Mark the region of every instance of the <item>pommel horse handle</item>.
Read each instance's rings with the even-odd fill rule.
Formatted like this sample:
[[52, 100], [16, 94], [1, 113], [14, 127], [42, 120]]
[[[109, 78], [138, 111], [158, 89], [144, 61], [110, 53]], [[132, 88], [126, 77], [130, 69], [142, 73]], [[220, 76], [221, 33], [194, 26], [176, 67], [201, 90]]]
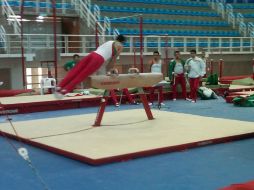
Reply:
[[131, 74], [135, 74], [133, 73], [138, 74], [139, 74], [139, 69], [137, 68], [129, 68], [128, 73]]
[[95, 122], [93, 126], [100, 126], [101, 122], [109, 96], [109, 92], [111, 89], [124, 88], [138, 88], [138, 94], [140, 97], [144, 107], [147, 116], [149, 120], [150, 120], [154, 119], [149, 105], [145, 94], [143, 90], [143, 87], [149, 87], [154, 85], [162, 81], [163, 77], [161, 73], [139, 73], [138, 69], [134, 68], [130, 68], [132, 69], [129, 71], [134, 73], [125, 74], [121, 74], [113, 76], [102, 75], [92, 76], [90, 77], [91, 81], [91, 86], [97, 88], [106, 90], [105, 91], [103, 97], [102, 97], [99, 110], [98, 110]]

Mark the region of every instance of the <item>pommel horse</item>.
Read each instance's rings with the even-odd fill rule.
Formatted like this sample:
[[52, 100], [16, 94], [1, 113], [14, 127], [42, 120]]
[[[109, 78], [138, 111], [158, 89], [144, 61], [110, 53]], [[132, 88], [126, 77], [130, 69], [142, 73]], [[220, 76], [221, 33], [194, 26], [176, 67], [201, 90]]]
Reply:
[[154, 119], [149, 105], [145, 94], [143, 90], [143, 87], [149, 87], [154, 85], [162, 81], [163, 77], [161, 73], [133, 73], [129, 74], [109, 75], [99, 75], [91, 76], [90, 78], [92, 87], [105, 90], [102, 98], [101, 101], [99, 110], [98, 110], [95, 122], [93, 126], [100, 126], [101, 122], [109, 96], [110, 92], [111, 89], [136, 88], [138, 88], [138, 95], [139, 95], [144, 107], [147, 116], [149, 120], [150, 120]]

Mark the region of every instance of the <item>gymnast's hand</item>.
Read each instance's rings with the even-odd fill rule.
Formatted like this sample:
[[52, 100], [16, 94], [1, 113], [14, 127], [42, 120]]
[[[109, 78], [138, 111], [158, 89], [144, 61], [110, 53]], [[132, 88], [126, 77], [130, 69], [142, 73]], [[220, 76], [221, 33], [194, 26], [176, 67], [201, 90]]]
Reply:
[[108, 76], [118, 76], [119, 74], [119, 72], [117, 68], [114, 68], [109, 71], [107, 73]]

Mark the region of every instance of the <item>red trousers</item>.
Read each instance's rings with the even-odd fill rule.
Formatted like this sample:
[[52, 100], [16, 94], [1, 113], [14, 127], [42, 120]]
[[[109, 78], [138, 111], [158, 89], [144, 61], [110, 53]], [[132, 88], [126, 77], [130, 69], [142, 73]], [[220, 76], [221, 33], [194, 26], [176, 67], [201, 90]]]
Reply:
[[[134, 102], [134, 101], [127, 88], [123, 88], [122, 91], [123, 94], [125, 94], [129, 102], [129, 103], [133, 104]], [[119, 103], [118, 102], [115, 91], [115, 89], [111, 90], [110, 89], [110, 94], [114, 103], [115, 104]]]
[[197, 90], [198, 92], [200, 78], [189, 78], [190, 88], [190, 98], [195, 101], [196, 101], [197, 97]]
[[154, 99], [154, 94], [155, 90], [158, 90], [159, 94], [159, 103], [162, 103], [163, 101], [163, 87], [161, 86], [157, 86], [159, 87], [146, 87], [147, 90], [148, 88], [150, 92], [149, 96], [149, 100], [152, 104], [153, 102], [155, 98]]
[[185, 99], [187, 98], [186, 91], [186, 83], [184, 74], [178, 74], [178, 75], [174, 77], [174, 84], [172, 86], [173, 95], [173, 99], [177, 98], [176, 97], [177, 92], [176, 89], [177, 85], [179, 84], [181, 85], [182, 93], [183, 98]]
[[64, 90], [64, 94], [72, 91], [75, 87], [75, 86], [83, 81], [89, 76], [95, 72], [101, 67], [104, 62], [104, 58], [96, 53], [92, 52], [78, 62], [67, 74], [64, 79], [60, 82], [58, 86], [61, 87], [61, 90]]

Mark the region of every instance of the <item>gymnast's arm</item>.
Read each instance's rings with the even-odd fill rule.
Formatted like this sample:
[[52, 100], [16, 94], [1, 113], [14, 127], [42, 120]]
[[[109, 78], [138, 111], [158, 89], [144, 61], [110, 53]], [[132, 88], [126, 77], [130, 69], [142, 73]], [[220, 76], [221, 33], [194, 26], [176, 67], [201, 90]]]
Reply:
[[115, 68], [114, 68], [116, 63], [116, 59], [120, 54], [122, 52], [123, 48], [122, 44], [118, 42], [114, 42], [113, 46], [114, 46], [113, 48], [115, 52], [111, 59], [110, 59], [108, 63], [108, 67], [111, 72], [111, 70], [115, 73], [113, 74], [118, 74], [118, 70]]

